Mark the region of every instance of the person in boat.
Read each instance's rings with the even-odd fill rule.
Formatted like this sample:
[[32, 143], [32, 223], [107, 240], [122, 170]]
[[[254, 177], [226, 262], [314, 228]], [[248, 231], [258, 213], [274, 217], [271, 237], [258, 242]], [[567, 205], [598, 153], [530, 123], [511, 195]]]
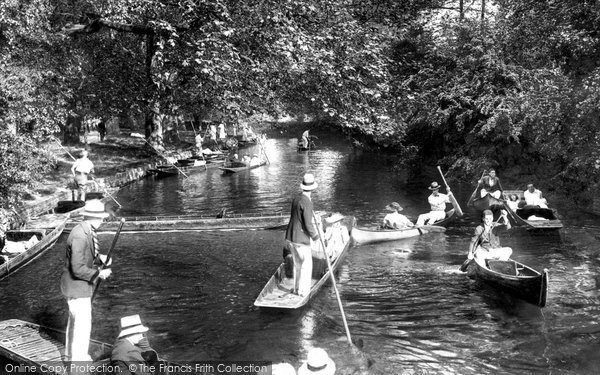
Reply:
[[311, 240], [315, 241], [319, 238], [319, 234], [313, 222], [313, 204], [311, 198], [311, 193], [318, 185], [313, 174], [306, 172], [300, 185], [302, 192], [294, 197], [292, 202], [290, 220], [286, 231], [285, 240], [292, 252], [294, 267], [294, 293], [304, 297], [309, 294], [311, 286], [312, 272], [312, 259]]
[[65, 356], [68, 361], [91, 361], [88, 351], [91, 330], [92, 308], [91, 299], [95, 285], [98, 279], [104, 280], [110, 276], [112, 272], [107, 261], [107, 256], [100, 253], [96, 231], [101, 225], [104, 219], [109, 216], [100, 200], [95, 199], [87, 201], [81, 214], [84, 220], [72, 230], [67, 240], [66, 256], [64, 269], [60, 283], [60, 288], [63, 295], [67, 300], [69, 313], [66, 333]]
[[546, 199], [542, 197], [542, 192], [534, 187], [531, 183], [527, 185], [527, 190], [525, 190], [523, 194], [525, 199], [526, 205], [537, 206], [541, 208], [548, 208]]
[[424, 224], [431, 225], [445, 218], [446, 214], [445, 210], [446, 208], [446, 204], [451, 202], [449, 195], [452, 194], [449, 187], [447, 187], [447, 194], [443, 194], [439, 193], [440, 185], [435, 181], [427, 188], [432, 192], [428, 198], [428, 202], [430, 205], [430, 209], [431, 209], [429, 213], [419, 215], [416, 225], [419, 226], [426, 225]]
[[[111, 354], [111, 364], [119, 369], [121, 374], [147, 374], [148, 366], [153, 366], [157, 369], [160, 362], [156, 351], [150, 347], [146, 334], [149, 329], [141, 323], [141, 319], [139, 315], [123, 316], [120, 321], [120, 332], [113, 346]], [[140, 366], [145, 364], [146, 367]]]
[[249, 161], [250, 166], [255, 166], [260, 164], [260, 162], [259, 158], [257, 154], [253, 154], [253, 155], [250, 160], [250, 163]]
[[507, 202], [508, 205], [511, 210], [516, 211], [519, 207], [519, 197], [515, 194], [511, 194], [508, 199]]
[[203, 137], [201, 133], [199, 132], [195, 137], [195, 141], [196, 153], [201, 156], [203, 153], [202, 145], [203, 141]]
[[505, 210], [501, 210], [502, 223], [496, 222], [493, 221], [493, 215], [492, 211], [488, 209], [483, 211], [483, 223], [476, 227], [473, 238], [472, 237], [469, 249], [468, 259], [473, 259], [475, 256], [490, 259], [509, 260], [513, 250], [509, 247], [501, 247], [499, 237], [493, 233], [494, 228], [505, 225], [507, 230], [511, 228], [510, 222], [507, 217], [507, 213]]
[[308, 352], [307, 359], [300, 367], [298, 370], [298, 375], [334, 375], [336, 371], [336, 366], [333, 360], [329, 356], [325, 350], [321, 348], [313, 348]]
[[491, 169], [488, 175], [484, 176], [479, 182], [478, 187], [480, 190], [480, 197], [482, 198], [489, 194], [496, 199], [500, 199], [503, 190], [499, 179], [496, 175], [495, 169]]
[[88, 182], [88, 176], [94, 172], [94, 165], [88, 157], [88, 151], [84, 150], [80, 153], [80, 158], [75, 161], [71, 169], [72, 174], [74, 178], [75, 185], [77, 189], [79, 197], [77, 198], [80, 200], [85, 201], [85, 195], [87, 191]]
[[386, 210], [392, 211], [384, 217], [382, 227], [384, 229], [401, 229], [411, 227], [415, 225], [404, 215], [400, 213], [403, 209], [398, 202], [393, 202], [385, 206]]
[[304, 149], [308, 149], [310, 144], [310, 139], [309, 130], [305, 130], [307, 131], [304, 131], [301, 137], [301, 147]]

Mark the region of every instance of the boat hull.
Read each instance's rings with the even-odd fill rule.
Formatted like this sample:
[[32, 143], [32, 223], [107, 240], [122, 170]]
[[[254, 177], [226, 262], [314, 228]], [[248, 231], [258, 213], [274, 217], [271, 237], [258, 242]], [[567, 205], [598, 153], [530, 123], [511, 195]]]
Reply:
[[[266, 165], [266, 162], [262, 162], [259, 164], [250, 166], [250, 165], [243, 166], [219, 167], [224, 173], [235, 173], [244, 171], [257, 168]], [[243, 163], [238, 163], [241, 164]]]
[[[558, 230], [563, 227], [562, 221], [558, 217], [558, 215], [555, 209], [547, 208], [543, 208], [535, 206], [526, 206], [522, 190], [505, 190], [504, 195], [505, 199], [512, 195], [516, 195], [519, 199], [519, 207], [515, 210], [511, 209], [507, 203], [505, 207], [510, 217], [516, 225], [523, 226], [528, 230], [539, 231], [545, 231]], [[542, 220], [530, 220], [528, 219], [533, 216], [544, 219]]]
[[352, 239], [357, 244], [364, 244], [399, 240], [418, 236], [432, 232], [445, 232], [446, 228], [439, 226], [435, 226], [425, 225], [425, 226], [406, 228], [397, 230], [387, 229], [375, 229], [356, 227], [352, 229]]
[[504, 208], [504, 200], [493, 197], [489, 194], [488, 194], [482, 198], [476, 198], [470, 203], [473, 207], [480, 211], [485, 211], [483, 210], [489, 209], [493, 211], [496, 211]]

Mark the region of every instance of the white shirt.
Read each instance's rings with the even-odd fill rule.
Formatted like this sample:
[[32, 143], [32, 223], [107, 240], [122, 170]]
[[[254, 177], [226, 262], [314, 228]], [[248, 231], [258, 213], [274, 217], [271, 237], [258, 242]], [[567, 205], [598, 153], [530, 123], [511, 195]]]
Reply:
[[388, 214], [384, 217], [384, 227], [388, 227], [395, 228], [399, 229], [413, 226], [413, 223], [405, 216], [397, 212], [392, 213]]
[[83, 173], [88, 174], [94, 169], [94, 166], [92, 162], [86, 156], [85, 158], [81, 158], [76, 160], [71, 169], [75, 172]]
[[436, 196], [432, 194], [428, 197], [428, 201], [430, 205], [431, 209], [431, 211], [445, 211], [446, 207], [446, 203], [451, 203], [449, 199], [449, 196], [444, 194], [440, 193]]
[[537, 189], [534, 189], [534, 192], [530, 192], [529, 190], [525, 190], [523, 194], [527, 205], [539, 206], [540, 205], [541, 197], [541, 191]]

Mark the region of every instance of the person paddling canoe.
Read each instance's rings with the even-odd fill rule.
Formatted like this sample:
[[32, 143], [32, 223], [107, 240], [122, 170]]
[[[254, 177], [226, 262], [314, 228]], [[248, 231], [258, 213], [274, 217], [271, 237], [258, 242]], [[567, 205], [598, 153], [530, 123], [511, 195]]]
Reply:
[[438, 221], [443, 220], [446, 215], [445, 209], [447, 203], [452, 204], [449, 195], [452, 194], [448, 186], [447, 189], [447, 194], [443, 194], [439, 193], [440, 185], [435, 181], [431, 183], [428, 189], [432, 192], [428, 199], [428, 203], [430, 204], [431, 210], [429, 213], [419, 215], [416, 225], [421, 226], [425, 224], [431, 225]]
[[507, 230], [511, 228], [510, 222], [507, 218], [507, 212], [504, 210], [501, 211], [501, 217], [504, 223], [494, 222], [493, 219], [493, 214], [491, 210], [485, 210], [483, 213], [483, 223], [475, 228], [475, 232], [470, 244], [468, 258], [470, 260], [476, 256], [488, 259], [508, 260], [512, 254], [512, 249], [509, 247], [501, 247], [499, 237], [493, 233], [493, 229], [499, 226], [506, 225]]

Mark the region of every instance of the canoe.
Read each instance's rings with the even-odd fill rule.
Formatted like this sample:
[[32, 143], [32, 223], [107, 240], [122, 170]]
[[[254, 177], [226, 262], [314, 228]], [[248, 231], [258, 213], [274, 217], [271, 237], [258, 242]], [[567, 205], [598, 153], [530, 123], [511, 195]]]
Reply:
[[[297, 309], [307, 304], [310, 300], [330, 278], [329, 270], [323, 257], [322, 250], [319, 243], [317, 250], [313, 249], [313, 267], [312, 284], [310, 292], [305, 296], [301, 296], [291, 293], [294, 285], [293, 279], [286, 276], [284, 262], [280, 265], [264, 287], [255, 301], [254, 306], [265, 308], [284, 309]], [[328, 254], [331, 254], [330, 258], [332, 270], [335, 271], [341, 264], [348, 251], [351, 246], [350, 233], [354, 224], [354, 217], [345, 217], [339, 227], [330, 230], [333, 230], [332, 234], [340, 240], [326, 244]], [[326, 237], [330, 232], [326, 232]]]
[[22, 252], [14, 256], [10, 256], [0, 266], [0, 279], [8, 276], [28, 264], [53, 246], [63, 231], [69, 217], [68, 214], [48, 214], [33, 219], [28, 222], [25, 229], [13, 230], [6, 231], [6, 240], [17, 242], [19, 246], [23, 246], [23, 241], [29, 241], [34, 235], [39, 242]]
[[255, 165], [251, 165], [241, 162], [235, 162], [229, 165], [230, 166], [219, 167], [219, 169], [223, 170], [225, 174], [226, 173], [234, 173], [243, 171], [251, 169], [257, 168], [266, 164], [266, 161], [263, 161], [259, 164]]
[[381, 242], [398, 240], [413, 237], [432, 232], [445, 232], [446, 228], [441, 226], [431, 225], [425, 225], [423, 226], [406, 228], [402, 229], [385, 229], [357, 227], [352, 229], [352, 238], [356, 244], [363, 244]]
[[[220, 218], [213, 216], [191, 215], [136, 216], [124, 217], [125, 221], [122, 228], [122, 232], [159, 231], [188, 231], [211, 230], [232, 230], [236, 229], [240, 230], [255, 229], [274, 229], [283, 227], [289, 223], [289, 214], [284, 214], [281, 212], [260, 212], [258, 213], [250, 213], [228, 214]], [[108, 221], [104, 223], [98, 228], [97, 232], [113, 232], [117, 230], [121, 218], [113, 218], [115, 221]], [[67, 224], [65, 231], [69, 232], [81, 221], [70, 220]]]
[[478, 210], [481, 211], [488, 209], [495, 211], [499, 210], [504, 208], [504, 200], [495, 198], [488, 193], [485, 197], [481, 198], [477, 198], [473, 199], [469, 204]]
[[537, 306], [544, 307], [546, 303], [548, 290], [548, 272], [545, 268], [541, 273], [523, 264], [511, 259], [506, 261], [496, 260], [487, 260], [480, 257], [476, 257], [469, 265], [467, 270], [469, 277], [479, 279], [498, 289], [505, 291], [514, 296], [524, 300]]
[[551, 208], [543, 208], [536, 206], [526, 205], [523, 193], [523, 191], [517, 190], [504, 190], [504, 197], [508, 202], [508, 197], [513, 194], [519, 197], [518, 207], [520, 207], [513, 211], [507, 203], [505, 208], [516, 225], [523, 226], [528, 230], [542, 231], [551, 230], [556, 230], [561, 229], [563, 225], [557, 214], [556, 210]]

